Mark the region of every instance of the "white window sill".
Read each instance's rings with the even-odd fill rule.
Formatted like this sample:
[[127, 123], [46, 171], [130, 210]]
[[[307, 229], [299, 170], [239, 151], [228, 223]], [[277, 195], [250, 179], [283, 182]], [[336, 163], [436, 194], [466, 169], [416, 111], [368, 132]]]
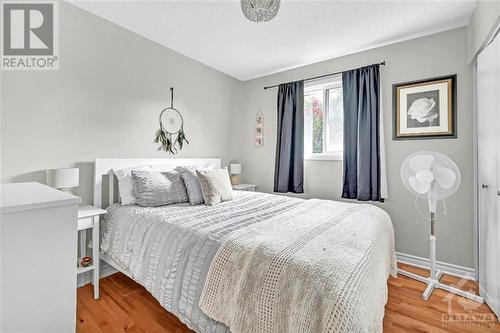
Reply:
[[343, 159], [343, 154], [342, 152], [337, 152], [339, 153], [318, 154], [307, 155], [305, 156], [304, 157], [305, 160], [311, 160], [330, 161], [342, 161]]

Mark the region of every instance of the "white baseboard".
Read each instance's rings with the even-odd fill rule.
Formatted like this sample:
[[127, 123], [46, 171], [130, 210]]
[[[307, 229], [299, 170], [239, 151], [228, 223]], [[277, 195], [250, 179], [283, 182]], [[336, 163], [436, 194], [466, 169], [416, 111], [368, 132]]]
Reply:
[[499, 322], [500, 322], [500, 310], [499, 312], [500, 307], [500, 303], [498, 303], [498, 300], [496, 300], [488, 295], [485, 291], [480, 285], [479, 287], [479, 293], [483, 298], [486, 304], [487, 303], [488, 304], [490, 308], [495, 314]]
[[[477, 275], [475, 269], [458, 265], [448, 263], [440, 261], [436, 261], [436, 268], [442, 271], [447, 274], [453, 275], [459, 277], [473, 280], [477, 281]], [[396, 252], [396, 257], [398, 262], [422, 268], [429, 269], [430, 263], [429, 259], [407, 254]]]

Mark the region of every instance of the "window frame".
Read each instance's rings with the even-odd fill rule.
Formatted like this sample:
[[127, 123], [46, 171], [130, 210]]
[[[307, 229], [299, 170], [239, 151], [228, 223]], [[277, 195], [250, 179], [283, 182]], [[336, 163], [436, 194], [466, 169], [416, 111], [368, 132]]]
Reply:
[[[314, 81], [305, 85], [304, 90], [304, 96], [308, 93], [315, 91], [322, 90], [323, 94], [323, 134], [323, 153], [313, 153], [311, 148], [304, 149], [304, 160], [343, 160], [343, 149], [338, 151], [327, 151], [327, 143], [329, 139], [329, 125], [328, 121], [329, 117], [329, 89], [342, 88], [342, 75], [336, 75], [330, 78]], [[304, 122], [304, 131], [306, 131], [306, 125]]]

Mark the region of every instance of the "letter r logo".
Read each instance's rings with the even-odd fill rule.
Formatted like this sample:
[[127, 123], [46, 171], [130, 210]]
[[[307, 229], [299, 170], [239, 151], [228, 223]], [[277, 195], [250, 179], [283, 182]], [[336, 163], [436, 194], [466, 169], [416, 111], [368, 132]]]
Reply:
[[15, 56], [20, 55], [35, 55], [39, 56], [48, 55], [53, 55], [54, 37], [54, 23], [53, 4], [49, 3], [3, 3], [3, 54]]

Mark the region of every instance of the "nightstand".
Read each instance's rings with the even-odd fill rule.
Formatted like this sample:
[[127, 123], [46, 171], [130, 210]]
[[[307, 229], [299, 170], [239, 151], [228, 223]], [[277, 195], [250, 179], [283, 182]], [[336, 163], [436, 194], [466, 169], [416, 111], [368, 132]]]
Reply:
[[233, 190], [248, 191], [256, 191], [257, 185], [252, 184], [248, 184], [240, 183], [240, 184], [232, 186]]
[[[86, 272], [93, 271], [94, 299], [99, 299], [99, 240], [100, 236], [99, 227], [99, 219], [101, 214], [105, 214], [107, 210], [92, 206], [79, 206], [78, 211], [78, 230], [80, 242], [80, 255], [77, 264], [77, 275], [79, 275]], [[92, 229], [92, 264], [86, 267], [80, 266], [80, 263], [83, 256], [86, 256], [87, 248], [86, 229]]]

